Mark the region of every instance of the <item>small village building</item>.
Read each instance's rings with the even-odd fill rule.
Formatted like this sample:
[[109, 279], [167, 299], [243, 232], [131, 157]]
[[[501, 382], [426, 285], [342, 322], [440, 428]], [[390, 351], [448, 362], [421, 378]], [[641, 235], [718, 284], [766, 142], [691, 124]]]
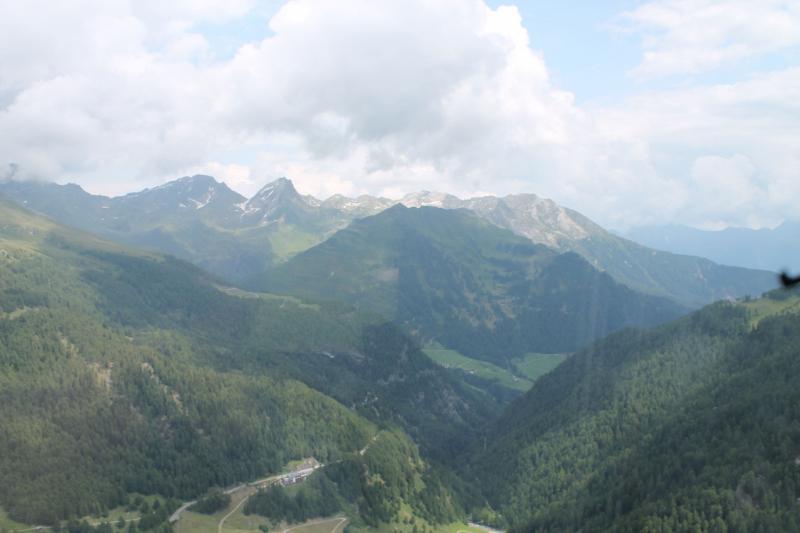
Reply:
[[306, 474], [297, 472], [299, 473], [292, 473], [285, 476], [281, 479], [281, 484], [284, 486], [290, 486], [298, 484], [304, 482], [308, 476]]

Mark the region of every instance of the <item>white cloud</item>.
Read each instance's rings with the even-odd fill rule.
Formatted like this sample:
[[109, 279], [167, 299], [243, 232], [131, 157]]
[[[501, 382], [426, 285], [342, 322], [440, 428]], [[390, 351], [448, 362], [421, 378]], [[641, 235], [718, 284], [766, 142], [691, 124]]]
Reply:
[[[751, 221], [757, 219], [768, 225], [776, 224], [785, 218], [800, 219], [800, 131], [797, 127], [797, 103], [800, 99], [800, 67], [758, 76], [748, 81], [730, 85], [702, 86], [672, 91], [648, 92], [629, 98], [621, 106], [597, 110], [595, 116], [603, 137], [618, 139], [630, 145], [638, 140], [649, 152], [641, 155], [656, 169], [658, 175], [674, 182], [672, 189], [655, 196], [668, 203], [654, 209], [651, 222], [660, 223], [675, 221], [697, 225], [709, 220], [722, 220], [735, 225], [753, 225]], [[698, 170], [697, 161], [723, 161], [746, 161], [754, 168], [746, 177], [729, 165], [717, 165], [718, 172], [728, 172], [730, 190], [724, 201], [712, 190], [697, 187], [692, 177]], [[746, 202], [733, 201], [735, 198], [751, 198]]]
[[[554, 86], [542, 54], [531, 49], [517, 9], [505, 6], [492, 11], [480, 0], [355, 0], [334, 3], [323, 0], [291, 0], [270, 21], [271, 37], [242, 46], [231, 60], [212, 62], [205, 38], [193, 29], [203, 19], [217, 23], [243, 16], [252, 6], [251, 2], [143, 3], [85, 1], [70, 9], [34, 1], [2, 8], [0, 20], [0, 99], [0, 164], [19, 163], [19, 175], [76, 180], [95, 190], [120, 190], [121, 177], [107, 178], [107, 169], [119, 168], [140, 179], [129, 190], [186, 174], [210, 173], [246, 195], [265, 182], [283, 176], [293, 178], [299, 191], [320, 197], [368, 193], [391, 196], [422, 189], [438, 189], [466, 197], [478, 189], [501, 193], [532, 192], [554, 199], [612, 227], [665, 222], [754, 224], [769, 218], [800, 218], [800, 141], [796, 120], [800, 69], [772, 72], [740, 83], [637, 94], [612, 107], [576, 106], [571, 93]], [[683, 3], [653, 2], [627, 16], [649, 32], [658, 7], [698, 20]], [[667, 28], [653, 44], [654, 53], [681, 50], [677, 24], [668, 15], [658, 28]], [[214, 155], [243, 149], [259, 154], [250, 160], [220, 163]], [[740, 15], [770, 21], [771, 4], [757, 17], [748, 3]], [[698, 57], [716, 45], [714, 39], [702, 38], [696, 45]], [[686, 72], [698, 67], [676, 55]], [[728, 196], [721, 194], [716, 180], [725, 180]], [[91, 180], [109, 180], [107, 188]]]
[[644, 50], [643, 62], [629, 73], [637, 79], [643, 80], [677, 74], [704, 73], [724, 65], [733, 64], [752, 56], [800, 46], [800, 1], [789, 0], [655, 0], [622, 15], [623, 31], [641, 33]]
[[[205, 46], [201, 37], [177, 30], [161, 52], [148, 51], [146, 43], [154, 29], [146, 24], [149, 17], [136, 18], [127, 4], [91, 5], [65, 25], [46, 17], [39, 23], [52, 32], [51, 41], [64, 40], [64, 61], [52, 50], [41, 55], [46, 68], [35, 70], [0, 117], [1, 155], [20, 163], [21, 172], [55, 178], [62, 172], [94, 171], [99, 166], [138, 163], [142, 176], [164, 175], [203, 163], [212, 149], [222, 149], [278, 133], [297, 134], [312, 158], [344, 158], [363, 146], [370, 150], [374, 169], [386, 169], [387, 164], [435, 166], [438, 170], [468, 176], [492, 150], [514, 150], [518, 143], [546, 145], [567, 142], [572, 96], [551, 89], [544, 61], [527, 47], [527, 38], [515, 7], [492, 11], [479, 1], [352, 2], [343, 5], [311, 0], [295, 0], [286, 5], [269, 23], [276, 36], [242, 48], [231, 62], [197, 65], [189, 59]], [[189, 18], [207, 16], [202, 9], [196, 12], [166, 13], [156, 26], [187, 28]], [[510, 118], [514, 121], [513, 140], [504, 135], [490, 143]], [[28, 12], [4, 19], [9, 27], [32, 15]], [[384, 156], [375, 168], [377, 154]], [[41, 34], [34, 41], [48, 40]]]
[[723, 212], [727, 210], [738, 211], [754, 200], [759, 201], [764, 192], [753, 184], [752, 179], [756, 169], [748, 158], [739, 153], [730, 158], [726, 158], [718, 156], [705, 156], [698, 158], [692, 166], [690, 176], [697, 192], [703, 196], [706, 201], [712, 202], [711, 208], [718, 212]]

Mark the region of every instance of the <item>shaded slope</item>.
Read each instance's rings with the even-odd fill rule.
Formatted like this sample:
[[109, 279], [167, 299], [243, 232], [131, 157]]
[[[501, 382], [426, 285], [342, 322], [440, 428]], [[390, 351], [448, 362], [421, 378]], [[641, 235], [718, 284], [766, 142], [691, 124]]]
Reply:
[[377, 310], [422, 339], [434, 339], [469, 356], [505, 363], [527, 351], [547, 353], [573, 351], [593, 339], [625, 326], [648, 326], [680, 316], [685, 310], [668, 299], [637, 294], [593, 268], [576, 254], [559, 254], [490, 224], [470, 212], [429, 208], [406, 208], [401, 204], [372, 217], [358, 220], [323, 243], [246, 282], [251, 289], [322, 298], [335, 298]]
[[800, 384], [800, 360], [797, 356], [800, 322], [796, 314], [765, 319], [750, 332], [745, 306], [717, 303], [671, 323], [648, 331], [624, 330], [595, 342], [537, 381], [531, 391], [516, 400], [475, 439], [469, 468], [462, 472], [467, 479], [478, 479], [484, 494], [511, 524], [511, 531], [718, 531], [793, 530], [798, 522], [798, 476], [795, 460], [800, 440], [796, 425]]

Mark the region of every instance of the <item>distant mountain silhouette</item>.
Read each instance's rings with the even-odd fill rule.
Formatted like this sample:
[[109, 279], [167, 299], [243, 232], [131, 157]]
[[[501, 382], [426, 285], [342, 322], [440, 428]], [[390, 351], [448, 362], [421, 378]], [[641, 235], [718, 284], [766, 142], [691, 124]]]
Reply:
[[645, 246], [674, 253], [704, 257], [720, 264], [750, 268], [769, 270], [776, 272], [800, 265], [800, 247], [796, 246], [800, 238], [800, 222], [786, 221], [774, 229], [729, 228], [719, 231], [705, 231], [681, 225], [654, 226], [635, 228], [621, 235]]

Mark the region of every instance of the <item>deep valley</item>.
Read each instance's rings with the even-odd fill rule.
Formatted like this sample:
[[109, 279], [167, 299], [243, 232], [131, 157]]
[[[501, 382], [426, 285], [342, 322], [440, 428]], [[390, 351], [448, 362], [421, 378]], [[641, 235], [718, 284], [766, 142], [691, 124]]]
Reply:
[[[247, 201], [210, 178], [196, 177], [121, 198], [93, 197], [72, 186], [6, 182], [0, 200], [0, 341], [0, 528], [21, 531], [37, 526], [78, 533], [109, 533], [114, 530], [197, 533], [234, 531], [480, 533], [482, 527], [525, 533], [537, 531], [792, 531], [798, 523], [799, 383], [800, 295], [776, 287], [774, 273], [715, 265], [707, 260], [649, 250], [609, 234], [577, 214], [536, 198], [523, 209], [521, 197], [463, 202], [426, 193], [395, 202], [372, 198], [316, 200], [298, 195], [288, 180], [275, 182]], [[568, 215], [568, 223], [546, 216], [553, 208]]]

